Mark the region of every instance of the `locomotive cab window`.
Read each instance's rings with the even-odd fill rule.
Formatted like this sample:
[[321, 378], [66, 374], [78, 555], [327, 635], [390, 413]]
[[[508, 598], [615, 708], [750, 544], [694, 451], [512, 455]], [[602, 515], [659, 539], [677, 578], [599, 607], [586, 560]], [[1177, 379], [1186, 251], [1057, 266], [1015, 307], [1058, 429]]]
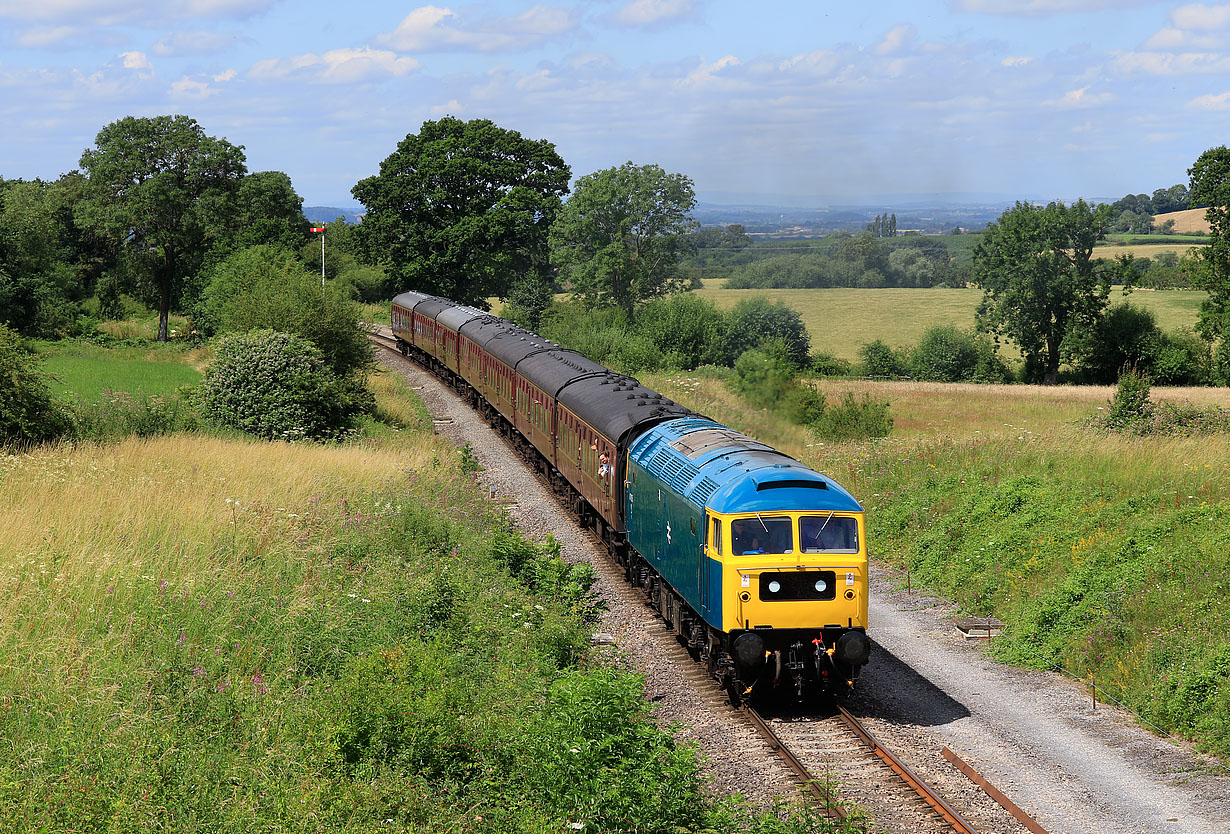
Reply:
[[799, 536], [802, 550], [807, 553], [834, 552], [855, 553], [859, 550], [857, 520], [851, 517], [837, 516], [831, 513], [817, 516], [803, 516], [799, 522]]
[[793, 553], [792, 521], [789, 517], [759, 515], [751, 518], [737, 519], [731, 523], [732, 547], [734, 555], [773, 554], [788, 554]]

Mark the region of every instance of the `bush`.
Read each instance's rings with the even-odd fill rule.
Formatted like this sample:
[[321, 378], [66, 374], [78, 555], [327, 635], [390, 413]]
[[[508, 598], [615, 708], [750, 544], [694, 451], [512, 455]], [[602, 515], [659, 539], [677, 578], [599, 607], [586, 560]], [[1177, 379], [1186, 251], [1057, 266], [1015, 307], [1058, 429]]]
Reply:
[[861, 347], [859, 352], [864, 375], [872, 377], [883, 377], [896, 378], [907, 376], [906, 361], [899, 353], [891, 348], [882, 341], [878, 339]]
[[1116, 380], [1125, 367], [1130, 366], [1147, 373], [1151, 371], [1162, 335], [1152, 312], [1128, 303], [1122, 303], [1111, 308], [1093, 325], [1075, 329], [1065, 337], [1063, 348], [1065, 357], [1083, 380], [1100, 384], [1110, 384]]
[[1146, 433], [1153, 417], [1155, 406], [1150, 399], [1151, 388], [1149, 378], [1132, 367], [1127, 367], [1120, 376], [1117, 391], [1107, 405], [1105, 415], [1101, 421], [1101, 426], [1108, 430]]
[[52, 398], [45, 381], [46, 375], [37, 369], [37, 358], [25, 348], [17, 333], [0, 323], [0, 446], [10, 446], [41, 442], [63, 436], [70, 428], [69, 416]]
[[1004, 383], [1011, 380], [1011, 371], [988, 340], [960, 330], [952, 326], [934, 326], [926, 330], [918, 345], [909, 354], [909, 367], [914, 378], [927, 381]]
[[887, 436], [892, 430], [893, 420], [889, 412], [890, 403], [875, 400], [868, 394], [864, 394], [861, 399], [856, 399], [853, 393], [846, 393], [840, 405], [827, 405], [810, 423], [810, 427], [818, 438], [829, 440], [862, 440]]
[[812, 371], [818, 375], [828, 377], [835, 377], [850, 376], [853, 371], [852, 363], [847, 360], [836, 357], [826, 353], [817, 352], [811, 356], [809, 365]]
[[732, 388], [754, 406], [769, 409], [776, 407], [796, 387], [795, 370], [786, 359], [762, 350], [748, 350], [737, 358], [730, 383]]
[[266, 330], [222, 337], [217, 344], [214, 359], [201, 385], [202, 412], [207, 419], [265, 439], [335, 438], [353, 426], [354, 418], [371, 406], [370, 394], [354, 378], [337, 376], [328, 367], [320, 350], [308, 341], [297, 336]]
[[691, 370], [701, 365], [714, 363], [721, 359], [720, 344], [723, 327], [723, 315], [712, 302], [691, 293], [678, 293], [649, 302], [635, 312], [635, 331], [650, 341], [664, 356], [666, 366], [674, 369]]
[[205, 335], [266, 329], [297, 335], [310, 341], [318, 348], [334, 373], [342, 376], [364, 370], [373, 365], [372, 348], [360, 326], [358, 308], [349, 300], [347, 288], [331, 285], [321, 288], [319, 275], [309, 274], [289, 252], [266, 246], [254, 246], [233, 254], [215, 268], [194, 314], [194, 327]]
[[172, 397], [157, 396], [137, 397], [125, 392], [106, 390], [99, 402], [79, 402], [72, 411], [73, 434], [78, 440], [100, 441], [130, 436], [149, 437], [196, 429], [197, 424], [196, 415], [186, 394], [190, 389], [185, 388]]
[[780, 339], [787, 344], [790, 361], [798, 368], [806, 364], [811, 341], [799, 313], [781, 302], [771, 302], [766, 298], [757, 296], [739, 302], [727, 313], [723, 328], [720, 356], [723, 364], [732, 365], [738, 357], [749, 350], [761, 347], [767, 340]]

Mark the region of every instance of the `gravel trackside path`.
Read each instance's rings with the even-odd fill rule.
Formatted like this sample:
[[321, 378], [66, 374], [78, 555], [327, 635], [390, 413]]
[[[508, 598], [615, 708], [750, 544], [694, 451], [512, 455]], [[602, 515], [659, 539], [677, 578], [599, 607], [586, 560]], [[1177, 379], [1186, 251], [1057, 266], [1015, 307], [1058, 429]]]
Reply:
[[[1230, 834], [1230, 772], [1180, 745], [1151, 735], [1118, 710], [1100, 704], [1095, 712], [1086, 691], [1058, 675], [1003, 666], [986, 658], [982, 644], [962, 638], [952, 625], [953, 611], [941, 601], [895, 589], [895, 577], [885, 568], [872, 565], [871, 630], [875, 643], [872, 658], [847, 706], [912, 769], [936, 788], [984, 834], [1019, 834], [1025, 830], [939, 755], [946, 745], [1054, 834]], [[567, 560], [590, 560], [600, 577], [596, 589], [610, 605], [598, 629], [613, 639], [611, 659], [643, 674], [658, 722], [675, 727], [677, 739], [695, 745], [705, 757], [713, 789], [720, 794], [742, 793], [759, 802], [796, 792], [789, 773], [697, 667], [682, 661], [687, 657], [642, 598], [624, 583], [622, 572], [608, 560], [596, 538], [580, 528], [505, 442], [447, 386], [416, 364], [379, 349], [377, 359], [408, 379], [437, 421], [436, 430], [460, 445], [469, 442], [481, 467], [480, 483], [506, 504], [520, 529], [531, 538], [555, 535]], [[909, 834], [909, 826], [882, 818], [872, 830]]]

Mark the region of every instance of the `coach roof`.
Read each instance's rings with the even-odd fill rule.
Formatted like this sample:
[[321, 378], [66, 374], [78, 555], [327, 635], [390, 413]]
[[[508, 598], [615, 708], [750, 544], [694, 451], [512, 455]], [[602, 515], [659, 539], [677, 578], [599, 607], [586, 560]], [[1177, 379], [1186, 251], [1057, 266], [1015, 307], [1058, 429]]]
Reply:
[[582, 377], [564, 387], [558, 396], [560, 402], [608, 438], [619, 443], [634, 428], [681, 416], [694, 414], [691, 410], [642, 385], [635, 379], [608, 370], [604, 373]]

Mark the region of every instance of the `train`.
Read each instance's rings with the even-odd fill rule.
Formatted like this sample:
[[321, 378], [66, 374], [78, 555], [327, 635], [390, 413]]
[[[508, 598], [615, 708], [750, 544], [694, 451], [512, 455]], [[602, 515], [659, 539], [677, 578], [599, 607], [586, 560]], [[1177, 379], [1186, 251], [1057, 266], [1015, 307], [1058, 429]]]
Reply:
[[553, 491], [600, 537], [631, 583], [644, 591], [667, 625], [728, 692], [733, 703], [788, 693], [800, 701], [849, 693], [872, 651], [868, 630], [868, 561], [863, 507], [842, 485], [763, 443], [708, 418], [621, 374], [487, 311], [410, 290], [392, 299], [391, 327], [399, 352], [420, 362], [465, 397], [549, 482]]

